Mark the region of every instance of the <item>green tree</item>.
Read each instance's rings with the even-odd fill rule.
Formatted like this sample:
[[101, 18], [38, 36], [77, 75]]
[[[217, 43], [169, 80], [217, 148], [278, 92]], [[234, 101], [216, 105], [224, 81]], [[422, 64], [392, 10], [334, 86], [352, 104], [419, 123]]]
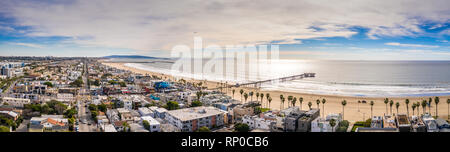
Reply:
[[295, 96], [292, 100], [292, 104], [295, 108], [296, 101], [297, 103], [297, 98]]
[[301, 111], [302, 109], [303, 97], [299, 97], [300, 109]]
[[280, 110], [282, 110], [284, 106], [284, 96], [282, 95], [280, 95], [280, 102], [281, 100], [280, 105]]
[[386, 106], [386, 112], [388, 115], [388, 106], [389, 100], [390, 99], [386, 98], [385, 97], [384, 102]]
[[196, 100], [191, 103], [191, 107], [197, 107], [202, 106], [202, 102], [201, 102], [197, 100]]
[[312, 102], [308, 102], [308, 106], [311, 111]]
[[101, 112], [106, 112], [107, 110], [107, 105], [103, 103], [99, 105], [98, 106], [98, 110], [103, 111]]
[[320, 100], [319, 99], [316, 100], [317, 108], [317, 109], [321, 109], [319, 108]]
[[167, 102], [166, 106], [168, 110], [174, 110], [179, 108], [179, 106], [177, 102], [175, 101], [170, 101], [168, 102]]
[[201, 132], [211, 132], [209, 128], [205, 126], [201, 127], [196, 131]]
[[240, 89], [241, 99], [242, 102], [242, 99], [244, 91], [243, 89]]
[[390, 107], [390, 111], [391, 113], [390, 114], [392, 115], [392, 106], [394, 105], [394, 101], [392, 100], [391, 99], [389, 103]]
[[249, 93], [250, 98], [251, 96], [251, 101], [253, 101], [253, 96], [254, 92], [252, 91], [250, 92]]
[[10, 132], [10, 128], [5, 126], [0, 126], [0, 132]]
[[415, 111], [416, 106], [415, 102], [413, 105], [412, 103], [413, 116]]
[[410, 103], [409, 99], [405, 99], [406, 109], [407, 107], [407, 114], [409, 118], [409, 103]]
[[263, 98], [264, 100], [264, 93], [262, 93], [260, 94], [261, 100], [261, 104], [264, 105]]
[[235, 89], [232, 90], [233, 99], [234, 99]]
[[371, 117], [373, 117], [373, 109], [374, 101], [370, 101], [371, 111]]
[[244, 97], [245, 101], [244, 103], [246, 103], [248, 98], [248, 94], [246, 93], [244, 93]]
[[427, 106], [428, 106], [430, 115], [431, 115], [431, 110], [432, 98], [430, 97], [428, 101]]
[[270, 98], [270, 94], [268, 93], [266, 93], [266, 98], [268, 102], [268, 98]]
[[201, 91], [197, 91], [196, 94], [198, 100], [200, 100], [201, 97], [203, 93]]
[[398, 116], [398, 109], [400, 105], [400, 103], [398, 102], [396, 102], [396, 106], [397, 114]]
[[150, 131], [150, 124], [147, 120], [143, 120], [143, 122], [142, 122], [145, 129], [146, 129]]
[[[259, 96], [260, 96], [259, 92], [256, 92], [256, 100], [258, 101], [259, 100]], [[262, 104], [262, 103], [261, 102], [261, 104]]]
[[336, 120], [335, 119], [331, 119], [329, 123], [330, 123], [330, 125], [333, 129], [333, 133], [334, 131], [334, 127], [336, 124]]
[[292, 104], [293, 97], [294, 96], [290, 95], [288, 97], [288, 106], [289, 108]]
[[126, 83], [122, 81], [118, 83], [120, 84], [119, 85], [122, 87], [127, 87]]
[[344, 99], [341, 103], [343, 107], [343, 115], [342, 116], [344, 121], [344, 113], [345, 109], [344, 109], [347, 103], [346, 99], [345, 101]]
[[422, 101], [423, 114], [425, 114], [427, 103], [427, 101], [425, 100]]
[[436, 117], [438, 117], [438, 105], [440, 101], [439, 102], [439, 97], [436, 96], [434, 100], [436, 105]]
[[44, 85], [46, 85], [48, 87], [53, 87], [53, 84], [50, 82], [45, 82]]
[[236, 132], [249, 132], [249, 126], [247, 124], [243, 123], [239, 123], [235, 124], [234, 128]]
[[270, 96], [268, 99], [268, 106], [270, 110], [270, 104], [272, 100], [272, 98]]
[[322, 107], [323, 115], [325, 118], [325, 113], [324, 106], [326, 102], [326, 99], [322, 99], [322, 103], [323, 109]]
[[447, 99], [448, 109], [448, 119], [450, 119], [450, 99]]

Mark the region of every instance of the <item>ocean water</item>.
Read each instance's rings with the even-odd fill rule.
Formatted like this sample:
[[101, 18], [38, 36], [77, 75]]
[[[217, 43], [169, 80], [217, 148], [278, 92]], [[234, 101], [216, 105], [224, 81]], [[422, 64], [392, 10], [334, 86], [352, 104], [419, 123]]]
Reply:
[[[262, 89], [329, 95], [362, 96], [377, 97], [416, 96], [437, 96], [450, 95], [450, 61], [329, 61], [307, 60], [275, 60], [270, 63], [265, 62], [253, 63], [246, 63], [247, 68], [237, 68], [233, 71], [227, 71], [227, 73], [236, 76], [231, 79], [227, 79], [220, 75], [212, 73], [203, 73], [202, 79], [226, 82], [240, 83], [271, 79], [300, 74], [307, 72], [315, 72], [317, 77], [284, 82], [280, 82], [275, 84], [262, 84]], [[181, 72], [177, 69], [171, 69], [173, 62], [161, 62], [157, 60], [145, 60], [146, 63], [136, 63], [136, 60], [125, 60], [127, 66], [134, 67], [139, 69], [168, 74], [183, 77], [193, 77], [193, 75]], [[233, 65], [233, 61], [226, 60], [224, 66], [225, 70], [226, 68]], [[255, 68], [257, 64], [261, 67], [259, 71], [249, 70], [249, 66]]]

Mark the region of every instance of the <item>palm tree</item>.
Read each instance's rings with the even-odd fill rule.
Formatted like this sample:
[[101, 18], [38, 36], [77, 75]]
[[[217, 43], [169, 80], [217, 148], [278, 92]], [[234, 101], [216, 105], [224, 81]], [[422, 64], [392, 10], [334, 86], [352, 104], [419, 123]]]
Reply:
[[398, 116], [398, 109], [400, 105], [400, 103], [398, 102], [396, 102], [396, 106], [397, 114]]
[[344, 109], [347, 103], [346, 99], [345, 101], [344, 99], [341, 103], [343, 107], [343, 115], [342, 116], [344, 121], [344, 110], [346, 109]]
[[448, 109], [448, 120], [450, 116], [450, 99], [447, 99]]
[[289, 95], [291, 96], [288, 96], [288, 106], [289, 108], [291, 104], [293, 99], [293, 96]]
[[248, 98], [248, 94], [246, 93], [244, 93], [244, 97], [245, 101], [244, 103], [246, 103]]
[[359, 99], [358, 102], [358, 113], [360, 110], [359, 106], [361, 102]]
[[281, 100], [282, 106], [283, 109], [284, 107], [285, 97], [284, 99], [284, 96]]
[[416, 103], [412, 104], [413, 115], [414, 115], [415, 107], [416, 109], [416, 104], [414, 104]]
[[[256, 97], [258, 102], [259, 96], [260, 95], [259, 92], [256, 92]], [[262, 104], [262, 103], [261, 102], [261, 104]]]
[[251, 96], [251, 101], [253, 101], [253, 96], [254, 92], [252, 90], [250, 93], [249, 91], [250, 98]]
[[391, 116], [392, 114], [392, 107], [394, 103], [393, 99], [392, 101], [391, 99], [390, 102], [389, 101]]
[[232, 90], [233, 98], [234, 100], [235, 89]]
[[329, 123], [333, 130], [334, 133], [334, 127], [336, 124], [336, 120], [335, 119], [331, 119]]
[[409, 99], [406, 99], [405, 102], [407, 110], [407, 114], [409, 118], [409, 103], [410, 103]]
[[434, 102], [435, 100], [436, 108], [436, 117], [438, 117], [438, 109], [439, 97], [435, 97]]
[[293, 106], [295, 107], [295, 106], [297, 99], [295, 96], [292, 101]]
[[320, 101], [319, 99], [316, 100], [317, 108], [320, 109], [319, 107]]
[[420, 105], [421, 105], [419, 101], [417, 102], [416, 103], [416, 107], [418, 111], [419, 112], [417, 112], [419, 116], [420, 114]]
[[323, 116], [325, 116], [325, 113], [324, 106], [326, 102], [326, 99], [322, 99], [322, 103], [323, 109], [322, 107], [323, 112]]
[[280, 95], [280, 102], [281, 100], [280, 105], [280, 110], [282, 109], [281, 105], [282, 106], [281, 104], [283, 104], [283, 108], [284, 106], [284, 100], [283, 102], [284, 96], [282, 95]]
[[242, 89], [240, 89], [241, 99], [242, 102], [242, 96], [244, 92], [244, 90]]
[[427, 101], [425, 100], [422, 101], [423, 114], [425, 114], [427, 103]]
[[308, 106], [311, 111], [312, 102], [308, 102]]
[[268, 100], [270, 98], [270, 94], [268, 93], [266, 93], [266, 99]]
[[373, 116], [373, 109], [374, 101], [372, 101], [370, 102], [371, 110], [371, 119]]
[[386, 113], [388, 113], [388, 108], [387, 104], [389, 103], [389, 99], [387, 97], [386, 99], [385, 97], [384, 102], [386, 106]]
[[299, 97], [300, 107], [300, 111], [302, 109], [302, 105], [303, 99], [302, 97]]
[[264, 93], [261, 93], [260, 95], [261, 99], [261, 103], [264, 104], [263, 100], [264, 96]]
[[272, 100], [272, 98], [270, 97], [268, 99], [268, 103], [269, 105], [268, 106], [270, 110], [270, 104]]
[[431, 115], [431, 108], [432, 98], [430, 97], [428, 101], [428, 105], [426, 106], [428, 106], [430, 115]]

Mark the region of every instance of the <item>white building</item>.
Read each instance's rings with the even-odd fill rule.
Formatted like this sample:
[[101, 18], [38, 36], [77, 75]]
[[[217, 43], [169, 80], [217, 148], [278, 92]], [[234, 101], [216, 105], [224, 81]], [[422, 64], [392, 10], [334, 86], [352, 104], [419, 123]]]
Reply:
[[214, 107], [207, 107], [201, 106], [199, 107], [188, 108], [169, 111], [166, 112], [165, 119], [171, 124], [175, 126], [180, 129], [184, 132], [192, 132], [202, 127], [210, 128], [223, 126], [227, 122], [226, 117], [227, 112], [221, 110]]
[[58, 93], [57, 96], [57, 100], [63, 102], [70, 102], [74, 101], [74, 98], [73, 94], [67, 93]]
[[[335, 132], [338, 127], [340, 122], [342, 121], [342, 117], [341, 114], [330, 114], [328, 115], [327, 115], [326, 119], [322, 118], [317, 118], [311, 122], [311, 132]], [[331, 126], [330, 122], [333, 118], [335, 121], [335, 125], [333, 126]]]
[[2, 100], [2, 104], [4, 105], [6, 103], [11, 106], [16, 107], [20, 107], [20, 108], [24, 107], [24, 104], [30, 104], [30, 99], [13, 98], [8, 97], [3, 97]]
[[260, 117], [256, 116], [251, 116], [247, 115], [242, 118], [242, 123], [244, 123], [248, 125], [250, 129], [268, 130], [270, 130], [271, 126], [276, 124], [276, 118], [274, 117], [268, 117], [264, 116]]
[[153, 111], [146, 107], [142, 107], [138, 108], [138, 111], [141, 116], [148, 116], [155, 117]]
[[145, 119], [148, 123], [149, 121], [150, 126], [150, 130], [148, 131], [153, 132], [160, 132], [161, 130], [160, 123], [152, 117], [150, 116], [144, 116], [142, 117], [141, 118], [141, 122], [142, 120], [141, 124]]

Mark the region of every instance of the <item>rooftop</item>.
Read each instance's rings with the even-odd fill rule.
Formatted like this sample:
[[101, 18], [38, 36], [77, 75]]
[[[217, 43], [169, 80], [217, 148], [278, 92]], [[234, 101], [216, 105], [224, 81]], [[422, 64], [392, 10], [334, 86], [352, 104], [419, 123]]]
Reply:
[[177, 118], [182, 121], [186, 121], [195, 119], [207, 117], [215, 115], [222, 114], [226, 113], [226, 112], [217, 108], [213, 107], [207, 107], [202, 106], [198, 107], [188, 108], [183, 109], [168, 111], [167, 113], [172, 116]]

